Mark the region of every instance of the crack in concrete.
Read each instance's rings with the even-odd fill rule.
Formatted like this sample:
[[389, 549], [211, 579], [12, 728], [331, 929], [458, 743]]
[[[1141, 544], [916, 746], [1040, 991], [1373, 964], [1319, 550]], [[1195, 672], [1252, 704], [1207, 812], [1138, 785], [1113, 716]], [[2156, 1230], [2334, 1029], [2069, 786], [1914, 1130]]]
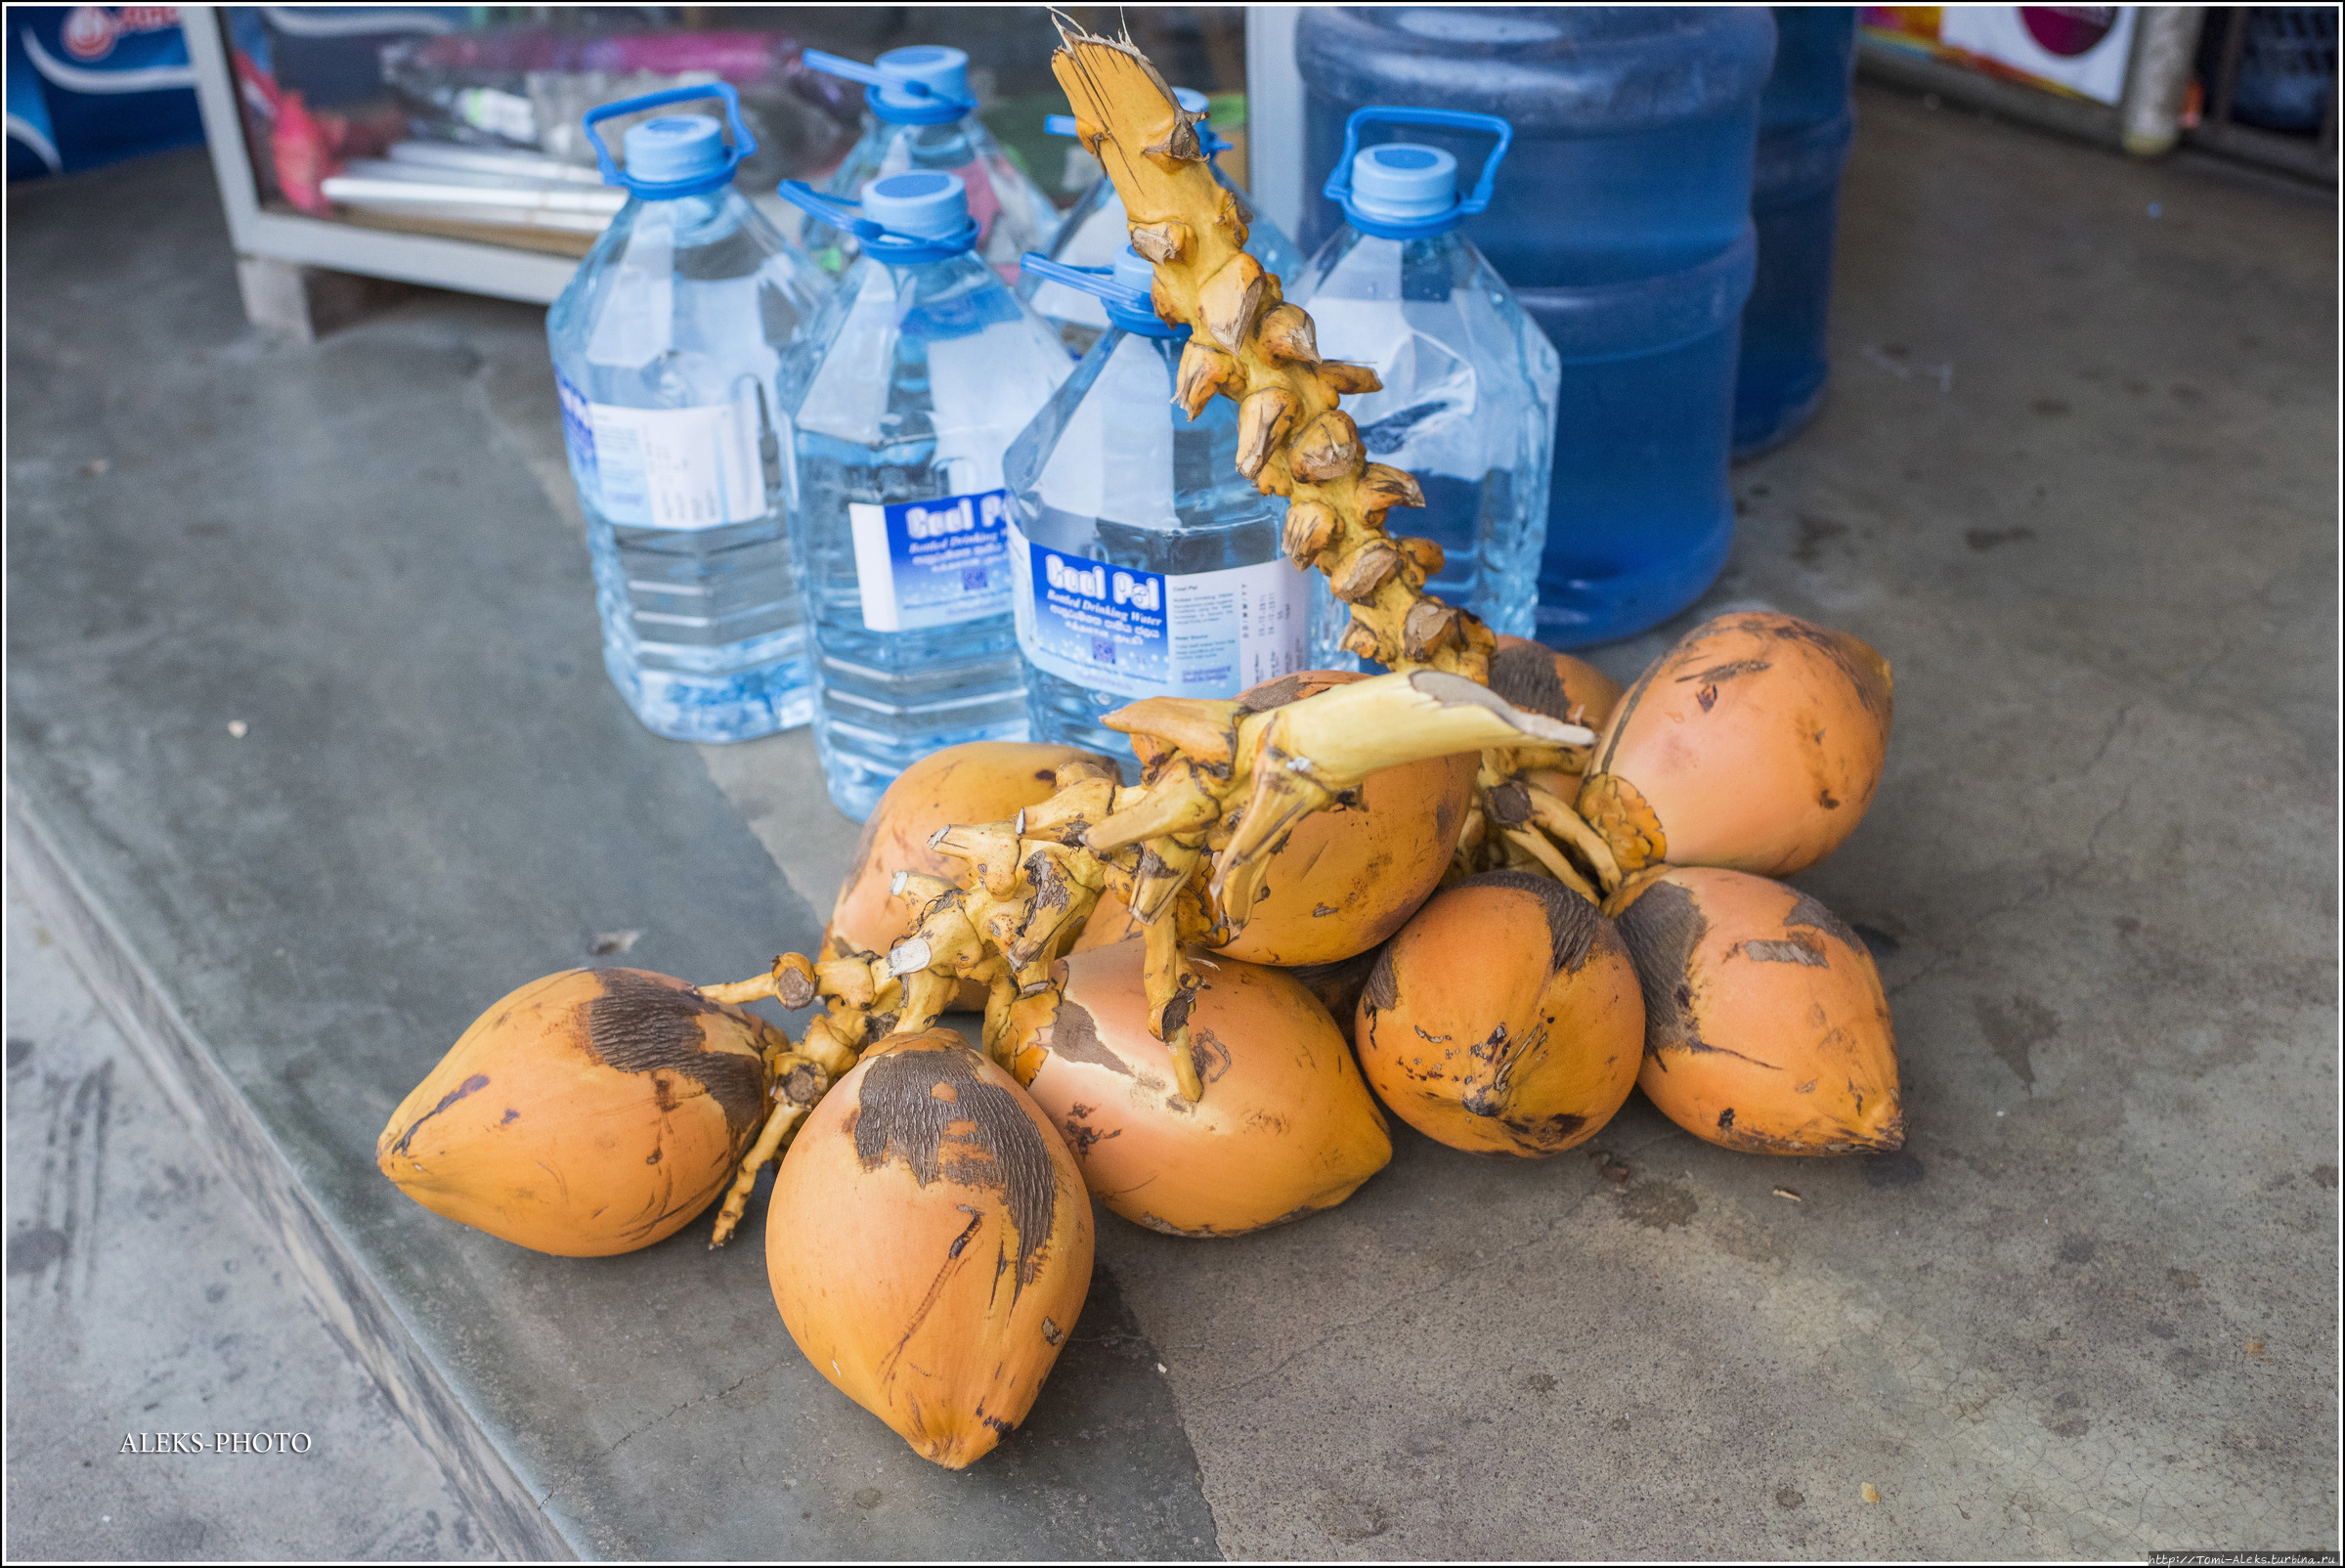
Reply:
[[[607, 1458], [640, 1434], [664, 1423], [682, 1412], [712, 1400], [721, 1400], [755, 1378], [776, 1370], [785, 1363], [778, 1358], [745, 1374], [724, 1387], [677, 1404], [665, 1413], [629, 1431], [616, 1442], [600, 1452], [600, 1457]], [[555, 1487], [539, 1500], [543, 1503], [552, 1497]]]

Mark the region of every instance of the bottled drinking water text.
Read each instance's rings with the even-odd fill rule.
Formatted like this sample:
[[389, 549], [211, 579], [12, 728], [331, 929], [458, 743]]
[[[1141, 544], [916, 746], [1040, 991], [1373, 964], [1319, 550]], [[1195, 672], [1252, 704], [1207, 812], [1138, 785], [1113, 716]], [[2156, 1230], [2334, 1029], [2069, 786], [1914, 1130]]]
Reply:
[[[1529, 636], [1534, 630], [1560, 363], [1547, 339], [1457, 225], [1485, 205], [1509, 135], [1504, 120], [1459, 111], [1370, 109], [1351, 115], [1351, 142], [1364, 125], [1383, 120], [1478, 128], [1498, 136], [1472, 196], [1458, 199], [1455, 156], [1435, 147], [1394, 142], [1347, 154], [1325, 194], [1342, 202], [1349, 220], [1306, 265], [1290, 294], [1311, 313], [1323, 355], [1374, 368], [1383, 389], [1347, 403], [1369, 457], [1413, 474], [1424, 492], [1425, 507], [1388, 514], [1391, 532], [1433, 539], [1445, 551], [1445, 565], [1426, 587], [1448, 602], [1468, 608], [1499, 632]], [[1350, 616], [1321, 579], [1315, 590], [1314, 658], [1332, 667], [1358, 667], [1337, 645]]]
[[783, 370], [781, 402], [793, 420], [792, 535], [816, 653], [816, 740], [832, 799], [850, 818], [863, 819], [898, 771], [934, 749], [971, 740], [1023, 739], [1027, 730], [1021, 667], [1012, 622], [1009, 500], [1003, 481], [1003, 451], [1073, 368], [1056, 336], [973, 251], [977, 236], [958, 176], [925, 171], [888, 176], [867, 186], [860, 211], [789, 182], [783, 196], [857, 239], [862, 252]]
[[1151, 267], [1126, 245], [1110, 273], [1088, 274], [1029, 256], [1029, 271], [1102, 299], [1109, 327], [1010, 449], [1004, 469], [1018, 513], [1011, 540], [1019, 644], [1027, 662], [1027, 708], [1034, 739], [1079, 745], [1120, 758], [1130, 775], [1138, 768], [1129, 738], [1101, 724], [1102, 714], [1154, 694], [1221, 699], [1306, 667], [1310, 588], [1306, 576], [1281, 553], [1285, 501], [1262, 496], [1237, 469], [1237, 405], [1216, 397], [1192, 421], [1171, 400], [1188, 328], [1163, 325], [1148, 305]]
[[[905, 171], [934, 170], [950, 173], [962, 180], [977, 236], [975, 253], [1007, 280], [1015, 282], [1019, 257], [1026, 250], [1047, 248], [1059, 231], [1059, 213], [1046, 193], [1008, 155], [977, 113], [977, 99], [968, 86], [967, 53], [944, 46], [915, 45], [886, 51], [869, 66], [816, 50], [805, 50], [803, 62], [816, 69], [865, 83], [868, 113], [864, 133], [824, 186], [828, 195], [851, 198], [877, 178]], [[842, 275], [858, 251], [855, 234], [815, 217], [801, 236], [802, 243], [830, 274]]]
[[[1048, 258], [1066, 265], [1088, 268], [1109, 268], [1128, 242], [1128, 224], [1123, 204], [1110, 179], [1099, 179], [1064, 216]], [[1086, 289], [1028, 270], [1018, 280], [1019, 294], [1058, 327], [1072, 353], [1083, 354], [1108, 327], [1108, 316], [1101, 299]], [[1301, 270], [1302, 258], [1291, 240], [1228, 179], [1214, 155], [1232, 145], [1215, 136], [1208, 122], [1195, 127], [1208, 154], [1216, 180], [1235, 196], [1248, 233], [1244, 248], [1284, 285], [1291, 285]], [[1204, 95], [1190, 88], [1174, 90], [1181, 107], [1200, 114], [1208, 108]], [[1053, 115], [1047, 122], [1049, 130], [1071, 137], [1074, 133], [1073, 116]]]
[[[632, 193], [546, 317], [569, 458], [588, 535], [608, 672], [640, 719], [661, 736], [697, 741], [738, 741], [807, 721], [812, 710], [812, 679], [782, 499], [782, 422], [775, 382], [783, 352], [829, 293], [820, 272], [729, 187], [733, 166], [754, 149], [728, 85], [667, 92], [606, 106], [586, 117], [607, 180]], [[727, 150], [717, 121], [703, 115], [662, 114], [627, 131], [623, 173], [591, 127], [611, 115], [714, 95], [732, 109], [733, 146]]]

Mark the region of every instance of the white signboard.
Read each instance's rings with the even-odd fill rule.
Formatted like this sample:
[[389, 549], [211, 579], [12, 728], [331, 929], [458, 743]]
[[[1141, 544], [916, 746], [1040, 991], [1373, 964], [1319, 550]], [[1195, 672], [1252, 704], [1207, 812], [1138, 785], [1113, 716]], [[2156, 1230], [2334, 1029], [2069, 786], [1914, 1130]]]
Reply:
[[2027, 7], [1948, 5], [1942, 9], [1938, 41], [2101, 103], [2115, 106], [2122, 97], [2138, 7], [2064, 6]]

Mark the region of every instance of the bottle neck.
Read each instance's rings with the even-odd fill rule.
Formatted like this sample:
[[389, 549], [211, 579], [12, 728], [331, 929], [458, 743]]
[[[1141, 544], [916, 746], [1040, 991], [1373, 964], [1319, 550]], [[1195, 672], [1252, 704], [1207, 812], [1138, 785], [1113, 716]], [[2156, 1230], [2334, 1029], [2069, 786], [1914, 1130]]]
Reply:
[[970, 250], [936, 260], [913, 263], [890, 263], [866, 253], [858, 261], [858, 266], [872, 268], [887, 277], [890, 285], [897, 294], [931, 297], [961, 287], [1000, 282], [998, 276]]
[[982, 125], [974, 115], [942, 122], [921, 123], [893, 120], [874, 114], [867, 116], [865, 139], [887, 145], [900, 145], [925, 159], [968, 162], [977, 155], [986, 134]]
[[634, 220], [639, 226], [646, 218], [669, 228], [680, 238], [689, 236], [696, 239], [736, 226], [743, 216], [753, 210], [731, 186], [720, 186], [713, 190], [682, 196], [653, 198], [637, 195], [630, 196], [629, 205], [635, 209]]

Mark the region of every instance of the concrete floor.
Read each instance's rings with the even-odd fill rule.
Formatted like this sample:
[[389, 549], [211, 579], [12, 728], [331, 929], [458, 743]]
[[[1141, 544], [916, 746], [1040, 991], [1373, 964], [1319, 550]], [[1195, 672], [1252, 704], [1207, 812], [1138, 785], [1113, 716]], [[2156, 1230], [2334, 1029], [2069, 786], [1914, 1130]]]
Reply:
[[[289, 1275], [283, 1250], [173, 1108], [12, 879], [6, 888], [8, 1508], [5, 1553], [11, 1560], [365, 1558], [446, 1560], [492, 1556], [446, 1476], [362, 1368], [330, 1336]], [[220, 1433], [272, 1435], [267, 1454], [242, 1451], [218, 1452]], [[274, 1434], [302, 1435], [306, 1453], [282, 1452]]]
[[[386, 1191], [367, 1157], [387, 1110], [482, 1005], [616, 928], [645, 933], [630, 960], [704, 980], [745, 974], [816, 930], [851, 832], [818, 804], [803, 736], [699, 753], [643, 736], [602, 680], [534, 311], [432, 295], [310, 350], [264, 344], [242, 327], [202, 164], [161, 159], [29, 195], [12, 214], [9, 596], [12, 847], [67, 945], [133, 1019], [344, 1346], [364, 1363], [494, 1547], [607, 1555], [2137, 1556], [2151, 1548], [2338, 1546], [2335, 212], [2191, 166], [2149, 167], [1869, 92], [1845, 199], [1832, 403], [1806, 435], [1735, 475], [1745, 517], [1733, 563], [1698, 612], [1764, 603], [1856, 631], [1897, 665], [1900, 724], [1871, 819], [1805, 886], [1868, 935], [1897, 1012], [1911, 1142], [1897, 1157], [1787, 1163], [1717, 1152], [1634, 1103], [1595, 1143], [1632, 1172], [1617, 1186], [1580, 1154], [1532, 1168], [1473, 1161], [1403, 1132], [1393, 1165], [1336, 1212], [1257, 1239], [1192, 1244], [1103, 1218], [1093, 1300], [1034, 1416], [995, 1458], [957, 1477], [928, 1468], [805, 1369], [770, 1313], [758, 1235], [712, 1258], [692, 1236], [596, 1266], [538, 1258], [435, 1221]], [[74, 1549], [17, 1536], [25, 1485], [78, 1497], [21, 1460], [12, 1414], [10, 1553]], [[1666, 642], [1669, 630], [1596, 656], [1625, 676]]]

